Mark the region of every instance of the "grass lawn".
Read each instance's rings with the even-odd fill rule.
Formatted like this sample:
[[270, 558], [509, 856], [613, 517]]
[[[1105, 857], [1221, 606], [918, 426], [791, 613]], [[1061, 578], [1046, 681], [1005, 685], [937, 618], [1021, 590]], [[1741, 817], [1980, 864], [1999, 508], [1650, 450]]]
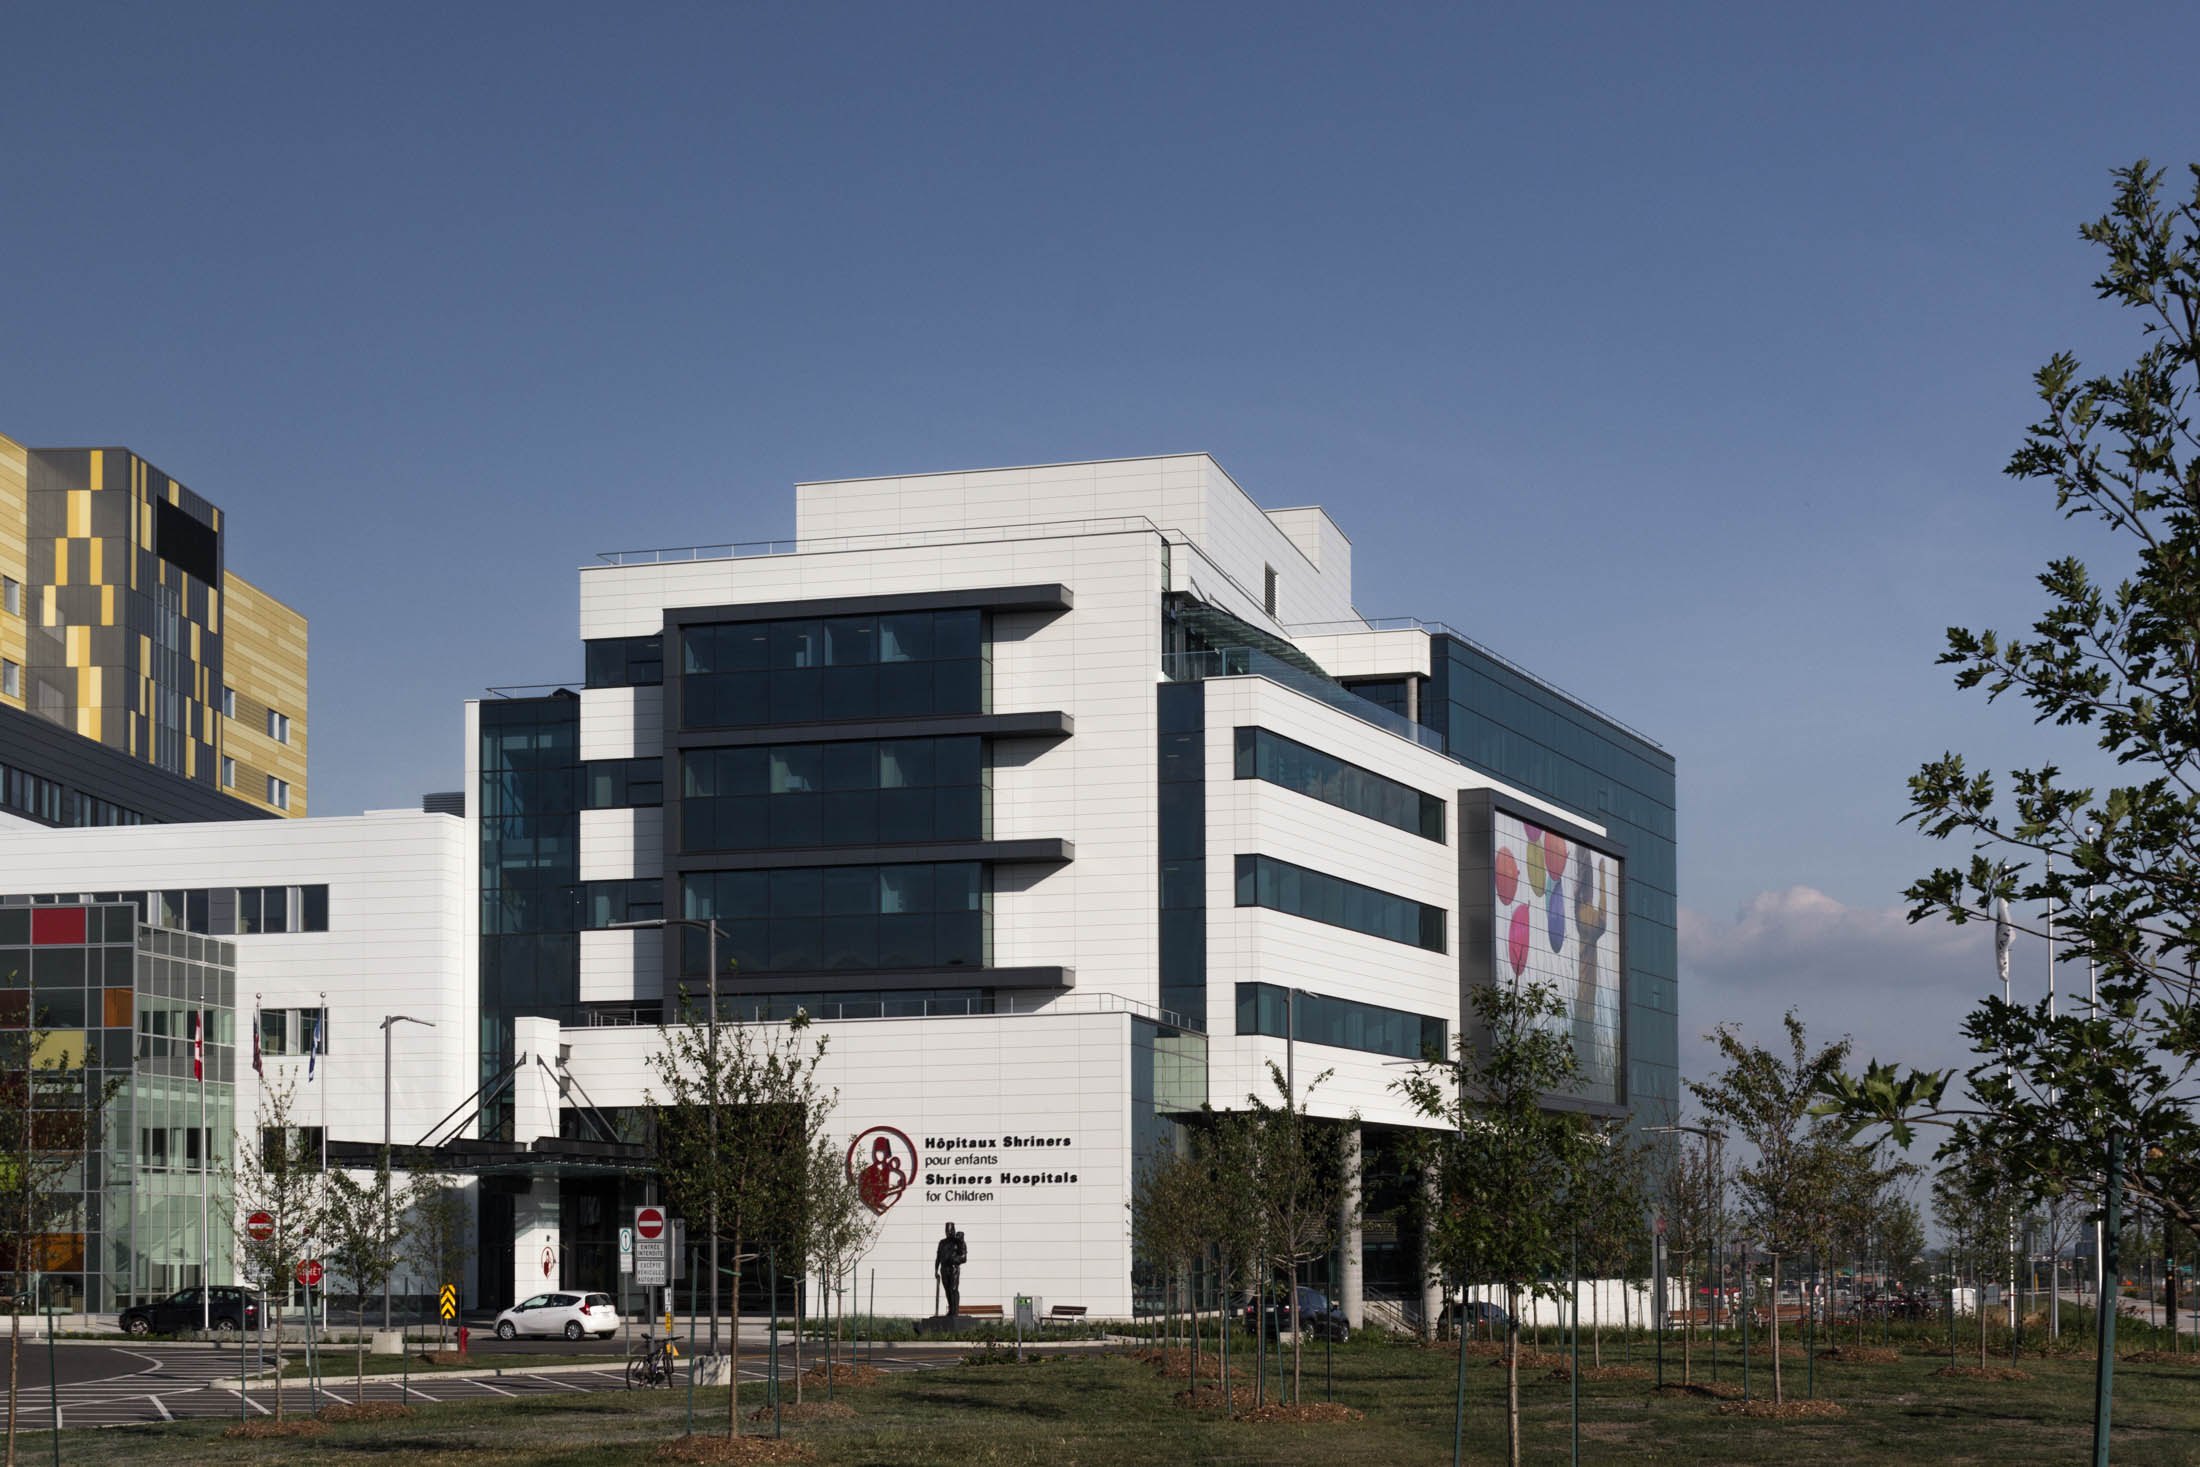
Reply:
[[[787, 1428], [826, 1464], [910, 1464], [915, 1467], [1107, 1467], [1160, 1462], [1262, 1463], [1325, 1467], [1347, 1462], [1433, 1464], [1449, 1462], [1455, 1356], [1403, 1346], [1357, 1344], [1337, 1349], [1335, 1399], [1367, 1413], [1360, 1423], [1306, 1426], [1227, 1422], [1171, 1403], [1181, 1384], [1130, 1358], [1077, 1356], [1032, 1363], [958, 1367], [893, 1376], [882, 1385], [838, 1394], [856, 1406], [854, 1417]], [[2082, 1360], [2025, 1360], [2028, 1382], [1940, 1380], [1930, 1373], [1946, 1358], [1919, 1354], [1890, 1365], [1820, 1365], [1818, 1391], [1848, 1407], [1842, 1419], [1780, 1422], [1719, 1416], [1707, 1399], [1650, 1397], [1647, 1381], [1583, 1382], [1583, 1460], [1717, 1464], [1944, 1463], [2064, 1464], [2084, 1459], [2089, 1439], [2090, 1366]], [[132, 1465], [150, 1453], [163, 1462], [296, 1467], [389, 1461], [417, 1464], [568, 1464], [573, 1467], [652, 1462], [656, 1445], [684, 1429], [686, 1395], [680, 1390], [643, 1395], [607, 1393], [417, 1408], [410, 1420], [337, 1426], [315, 1440], [224, 1441], [219, 1422], [65, 1432], [63, 1462]], [[2129, 1467], [2200, 1463], [2200, 1368], [2126, 1363], [2118, 1368], [2116, 1461]], [[1568, 1449], [1567, 1386], [1523, 1378], [1527, 1461], [1563, 1463]], [[1503, 1459], [1502, 1369], [1469, 1360], [1467, 1456], [1477, 1463]], [[722, 1423], [725, 1393], [697, 1392], [698, 1425]], [[1321, 1355], [1308, 1354], [1308, 1399], [1321, 1398]], [[19, 1444], [25, 1462], [49, 1460], [42, 1434]], [[761, 1402], [761, 1390], [744, 1387], [744, 1401]]]

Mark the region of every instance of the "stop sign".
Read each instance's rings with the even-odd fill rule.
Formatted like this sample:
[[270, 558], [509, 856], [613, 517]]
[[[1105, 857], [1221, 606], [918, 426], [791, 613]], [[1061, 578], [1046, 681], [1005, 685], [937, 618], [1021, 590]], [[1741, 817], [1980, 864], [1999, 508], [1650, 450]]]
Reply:
[[663, 1235], [665, 1227], [665, 1216], [661, 1209], [654, 1207], [644, 1207], [637, 1210], [636, 1217], [636, 1231], [641, 1238], [651, 1240], [657, 1239]]
[[275, 1230], [275, 1221], [267, 1211], [254, 1211], [247, 1219], [246, 1230], [249, 1237], [256, 1241], [267, 1241], [273, 1237]]
[[323, 1267], [319, 1259], [305, 1259], [298, 1265], [295, 1275], [300, 1284], [309, 1288], [319, 1285], [323, 1276]]

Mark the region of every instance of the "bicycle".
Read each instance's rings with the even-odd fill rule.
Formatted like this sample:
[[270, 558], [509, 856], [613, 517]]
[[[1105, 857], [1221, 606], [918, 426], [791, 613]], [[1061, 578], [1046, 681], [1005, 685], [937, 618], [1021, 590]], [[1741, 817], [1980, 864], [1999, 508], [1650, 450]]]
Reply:
[[671, 1387], [675, 1373], [674, 1364], [679, 1354], [676, 1343], [669, 1337], [663, 1339], [651, 1338], [637, 1344], [628, 1361], [625, 1380], [627, 1389], [659, 1387]]

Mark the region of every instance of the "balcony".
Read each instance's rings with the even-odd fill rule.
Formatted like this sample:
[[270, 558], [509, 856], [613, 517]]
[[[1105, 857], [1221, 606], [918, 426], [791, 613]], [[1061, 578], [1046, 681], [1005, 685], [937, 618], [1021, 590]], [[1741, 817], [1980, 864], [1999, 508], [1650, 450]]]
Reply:
[[1222, 677], [1258, 676], [1279, 684], [1440, 755], [1444, 755], [1442, 737], [1436, 732], [1353, 693], [1348, 689], [1256, 648], [1239, 646], [1163, 655], [1164, 678], [1173, 682], [1190, 682]]

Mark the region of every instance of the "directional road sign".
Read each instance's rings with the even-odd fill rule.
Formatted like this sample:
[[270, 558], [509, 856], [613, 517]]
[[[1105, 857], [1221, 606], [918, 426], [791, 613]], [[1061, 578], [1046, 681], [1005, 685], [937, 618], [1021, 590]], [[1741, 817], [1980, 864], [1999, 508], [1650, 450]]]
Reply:
[[441, 1286], [439, 1307], [441, 1318], [447, 1322], [455, 1319], [457, 1312], [455, 1284], [446, 1283]]

